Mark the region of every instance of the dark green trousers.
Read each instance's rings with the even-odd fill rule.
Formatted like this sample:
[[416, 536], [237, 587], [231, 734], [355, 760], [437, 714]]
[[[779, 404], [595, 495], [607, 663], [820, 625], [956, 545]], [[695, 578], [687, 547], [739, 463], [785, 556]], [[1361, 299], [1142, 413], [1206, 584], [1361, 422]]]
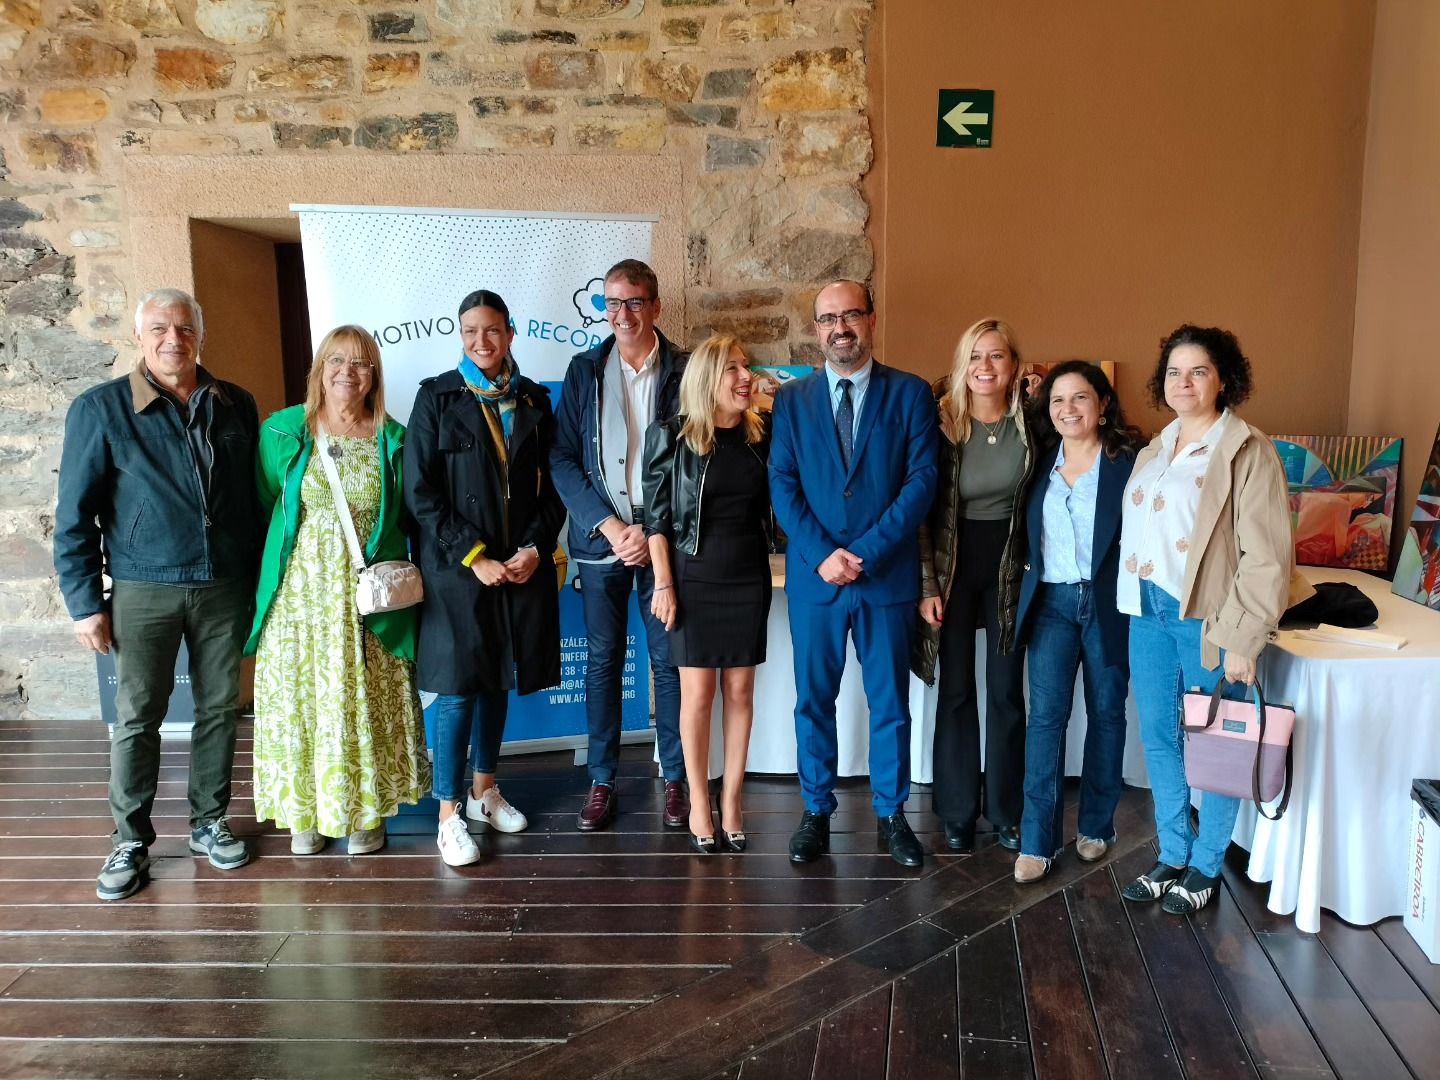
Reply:
[[150, 847], [156, 836], [151, 820], [157, 785], [161, 750], [160, 730], [174, 686], [175, 665], [182, 638], [187, 646], [194, 711], [188, 788], [189, 818], [191, 829], [225, 815], [229, 804], [237, 721], [241, 659], [253, 608], [253, 584], [235, 579], [204, 588], [125, 581], [113, 582], [111, 616], [117, 678], [116, 723], [112, 738], [109, 795], [114, 824], [113, 842], [138, 841]]

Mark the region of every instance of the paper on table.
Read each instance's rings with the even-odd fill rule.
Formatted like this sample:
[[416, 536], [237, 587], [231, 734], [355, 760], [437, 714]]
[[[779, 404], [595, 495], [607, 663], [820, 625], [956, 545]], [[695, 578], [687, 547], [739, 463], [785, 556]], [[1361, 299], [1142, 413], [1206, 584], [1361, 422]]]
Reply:
[[1292, 631], [1298, 637], [1337, 644], [1346, 644], [1397, 651], [1408, 643], [1406, 638], [1366, 629], [1344, 628], [1322, 623], [1314, 629], [1296, 629]]

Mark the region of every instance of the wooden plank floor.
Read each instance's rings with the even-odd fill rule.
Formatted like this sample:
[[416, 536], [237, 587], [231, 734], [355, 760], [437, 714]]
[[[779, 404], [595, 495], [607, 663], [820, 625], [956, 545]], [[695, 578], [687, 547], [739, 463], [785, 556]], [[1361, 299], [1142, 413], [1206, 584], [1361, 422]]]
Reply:
[[107, 746], [103, 730], [0, 724], [0, 1077], [229, 1078], [727, 1078], [1160, 1077], [1440, 1077], [1440, 969], [1430, 965], [1396, 921], [1359, 929], [1327, 915], [1317, 936], [1264, 909], [1265, 891], [1243, 877], [1244, 853], [1234, 849], [1220, 900], [1190, 921], [1122, 902], [1117, 888], [1155, 860], [1148, 793], [1127, 791], [1116, 823], [1122, 839], [1104, 863], [1085, 866], [1069, 851], [1039, 886], [1014, 885], [1010, 857], [987, 833], [974, 856], [947, 855], [923, 789], [905, 808], [931, 856], [921, 872], [904, 871], [878, 849], [864, 782], [843, 784], [831, 857], [797, 869], [784, 854], [800, 805], [793, 779], [756, 777], [747, 786], [748, 853], [700, 858], [660, 822], [660, 791], [643, 748], [626, 748], [619, 787], [622, 814], [613, 831], [585, 837], [572, 828], [588, 782], [564, 754], [505, 760], [502, 785], [533, 822], [525, 835], [477, 837], [486, 856], [476, 867], [449, 869], [436, 856], [430, 815], [396, 818], [384, 852], [350, 859], [335, 843], [318, 857], [291, 857], [287, 837], [253, 821], [247, 733], [237, 753], [234, 823], [260, 856], [240, 872], [219, 872], [185, 850], [185, 744], [165, 745], [151, 884], [128, 902], [98, 902], [93, 879], [108, 848]]

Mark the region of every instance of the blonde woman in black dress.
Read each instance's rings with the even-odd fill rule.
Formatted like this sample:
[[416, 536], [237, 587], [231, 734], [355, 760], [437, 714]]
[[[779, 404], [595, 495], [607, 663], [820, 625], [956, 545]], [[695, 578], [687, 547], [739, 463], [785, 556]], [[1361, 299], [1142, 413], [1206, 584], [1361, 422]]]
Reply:
[[752, 377], [745, 354], [736, 338], [715, 334], [690, 356], [680, 387], [678, 417], [648, 429], [644, 481], [650, 551], [655, 577], [652, 612], [669, 630], [672, 657], [679, 670], [681, 685], [681, 737], [690, 792], [690, 840], [697, 853], [710, 854], [718, 848], [707, 792], [712, 707], [717, 683], [723, 696], [725, 763], [720, 809], [725, 846], [736, 852], [745, 850], [741, 795], [752, 721], [755, 666], [764, 661], [771, 588], [768, 554], [771, 548], [771, 516], [767, 480], [768, 430], [751, 403]]

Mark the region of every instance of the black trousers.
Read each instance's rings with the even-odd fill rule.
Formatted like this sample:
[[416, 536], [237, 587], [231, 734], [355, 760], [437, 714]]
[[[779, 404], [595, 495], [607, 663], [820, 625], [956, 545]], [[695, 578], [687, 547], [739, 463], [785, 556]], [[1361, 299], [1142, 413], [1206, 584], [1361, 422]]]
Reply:
[[[983, 808], [985, 817], [996, 827], [1019, 826], [1023, 809], [1025, 715], [1022, 678], [1024, 657], [1018, 650], [1007, 657], [996, 652], [1000, 634], [997, 611], [999, 565], [1008, 534], [1009, 521], [958, 521], [959, 530], [957, 569], [943, 617], [939, 656], [939, 687], [933, 753], [933, 804], [936, 814], [945, 821], [964, 826], [973, 825]], [[985, 753], [982, 771], [975, 664], [976, 628], [986, 630]]]

